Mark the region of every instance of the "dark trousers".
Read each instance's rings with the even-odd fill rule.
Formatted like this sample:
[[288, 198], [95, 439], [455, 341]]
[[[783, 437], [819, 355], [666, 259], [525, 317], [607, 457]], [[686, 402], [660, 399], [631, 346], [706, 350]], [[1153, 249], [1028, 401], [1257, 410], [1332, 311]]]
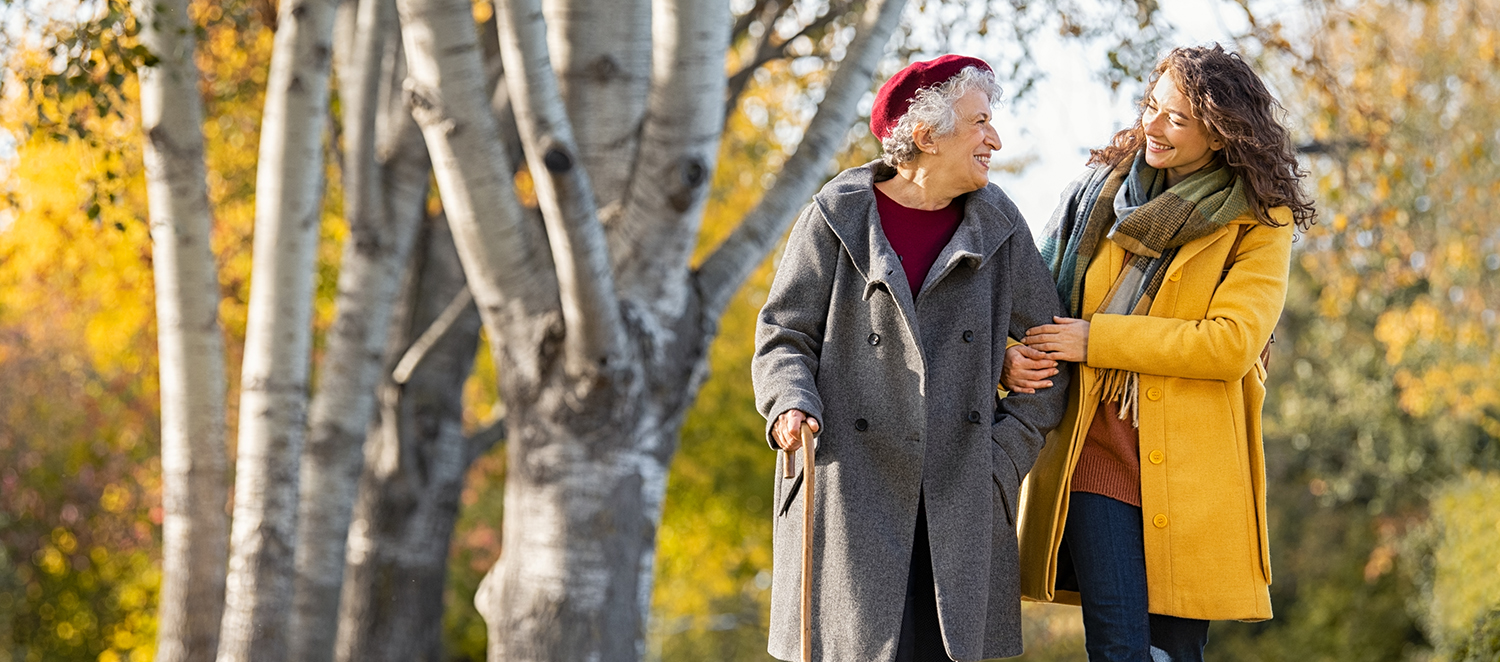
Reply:
[[897, 651], [896, 662], [952, 662], [944, 647], [935, 601], [935, 582], [933, 574], [924, 498], [919, 497], [919, 506], [905, 601], [905, 605]]
[[1148, 598], [1141, 513], [1139, 508], [1111, 498], [1091, 493], [1073, 492], [1068, 510], [1064, 542], [1078, 580], [1085, 630], [1086, 648], [1090, 662], [1201, 662], [1208, 635], [1209, 621], [1152, 614], [1148, 613]]

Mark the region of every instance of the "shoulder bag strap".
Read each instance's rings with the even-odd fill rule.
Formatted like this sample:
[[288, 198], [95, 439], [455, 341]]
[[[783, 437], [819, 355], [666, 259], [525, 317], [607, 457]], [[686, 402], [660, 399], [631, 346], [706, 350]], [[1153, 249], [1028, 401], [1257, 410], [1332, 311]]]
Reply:
[[[1223, 265], [1218, 283], [1221, 284], [1227, 276], [1229, 271], [1236, 259], [1240, 244], [1252, 226], [1251, 224], [1240, 224], [1234, 241]], [[1271, 345], [1275, 343], [1274, 331], [1259, 355], [1262, 366], [1268, 370], [1271, 351]]]

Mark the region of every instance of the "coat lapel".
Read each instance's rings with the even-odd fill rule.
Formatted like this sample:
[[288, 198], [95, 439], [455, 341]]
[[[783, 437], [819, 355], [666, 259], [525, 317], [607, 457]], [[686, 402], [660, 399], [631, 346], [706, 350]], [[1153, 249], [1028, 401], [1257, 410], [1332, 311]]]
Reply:
[[[923, 292], [927, 291], [944, 278], [960, 263], [968, 260], [977, 272], [996, 253], [1001, 245], [1014, 233], [1017, 220], [1003, 211], [1004, 207], [996, 199], [1001, 195], [997, 187], [990, 185], [966, 195], [964, 216], [953, 237], [940, 253], [924, 281]], [[1001, 220], [987, 222], [985, 218]], [[916, 298], [921, 299], [920, 292]]]
[[917, 332], [914, 300], [897, 256], [881, 228], [873, 190], [874, 174], [872, 164], [846, 170], [829, 183], [814, 199], [830, 228], [840, 240], [854, 267], [866, 281], [862, 297], [867, 301], [882, 286], [894, 299], [907, 330], [914, 342], [920, 337]]
[[1227, 237], [1238, 230], [1238, 225], [1245, 223], [1256, 223], [1252, 216], [1247, 220], [1236, 219], [1236, 220], [1225, 224], [1222, 228], [1210, 234], [1185, 244], [1179, 251], [1168, 268], [1169, 275], [1175, 272], [1180, 272], [1191, 259], [1213, 244]]

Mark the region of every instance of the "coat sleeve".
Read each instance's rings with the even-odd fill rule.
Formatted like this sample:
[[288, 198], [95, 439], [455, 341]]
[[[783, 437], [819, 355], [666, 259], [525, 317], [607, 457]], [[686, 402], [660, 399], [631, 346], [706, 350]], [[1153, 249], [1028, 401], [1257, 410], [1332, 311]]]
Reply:
[[[1051, 379], [1054, 385], [1031, 394], [1013, 393], [998, 399], [995, 421], [992, 425], [992, 440], [1002, 447], [1015, 465], [1016, 483], [1013, 487], [1018, 489], [1021, 478], [1029, 471], [1045, 442], [1046, 434], [1060, 423], [1065, 412], [1070, 371], [1062, 370]], [[1018, 228], [1007, 242], [1010, 256], [1011, 273], [1004, 275], [1012, 290], [1010, 318], [1006, 321], [1006, 335], [1022, 338], [1027, 330], [1037, 325], [1053, 323], [1053, 316], [1064, 314], [1053, 280], [1038, 251], [1026, 223], [1018, 218]], [[1002, 361], [1007, 342], [1003, 334], [997, 333], [994, 351], [999, 352]]]
[[[1251, 368], [1278, 321], [1286, 297], [1293, 223], [1278, 227], [1256, 225], [1246, 233], [1230, 270], [1215, 290], [1203, 319], [1185, 319], [1139, 315], [1095, 314], [1090, 322], [1087, 362], [1089, 366], [1129, 370], [1143, 374], [1227, 381], [1240, 380]], [[1221, 264], [1211, 264], [1212, 280], [1217, 284]]]
[[822, 423], [821, 400], [816, 387], [820, 356], [841, 245], [815, 204], [809, 204], [793, 227], [766, 301], [758, 317], [751, 371], [758, 411], [766, 418], [766, 440], [773, 449], [780, 448], [771, 437], [771, 427], [781, 414], [796, 408]]

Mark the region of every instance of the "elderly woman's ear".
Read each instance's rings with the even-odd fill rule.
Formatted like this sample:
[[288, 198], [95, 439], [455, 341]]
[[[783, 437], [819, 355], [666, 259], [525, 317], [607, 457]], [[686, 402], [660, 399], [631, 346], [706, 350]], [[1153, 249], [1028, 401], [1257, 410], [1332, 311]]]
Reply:
[[913, 130], [912, 134], [913, 142], [921, 152], [929, 154], [936, 154], [938, 150], [937, 145], [936, 137], [932, 128], [925, 124], [918, 124]]

